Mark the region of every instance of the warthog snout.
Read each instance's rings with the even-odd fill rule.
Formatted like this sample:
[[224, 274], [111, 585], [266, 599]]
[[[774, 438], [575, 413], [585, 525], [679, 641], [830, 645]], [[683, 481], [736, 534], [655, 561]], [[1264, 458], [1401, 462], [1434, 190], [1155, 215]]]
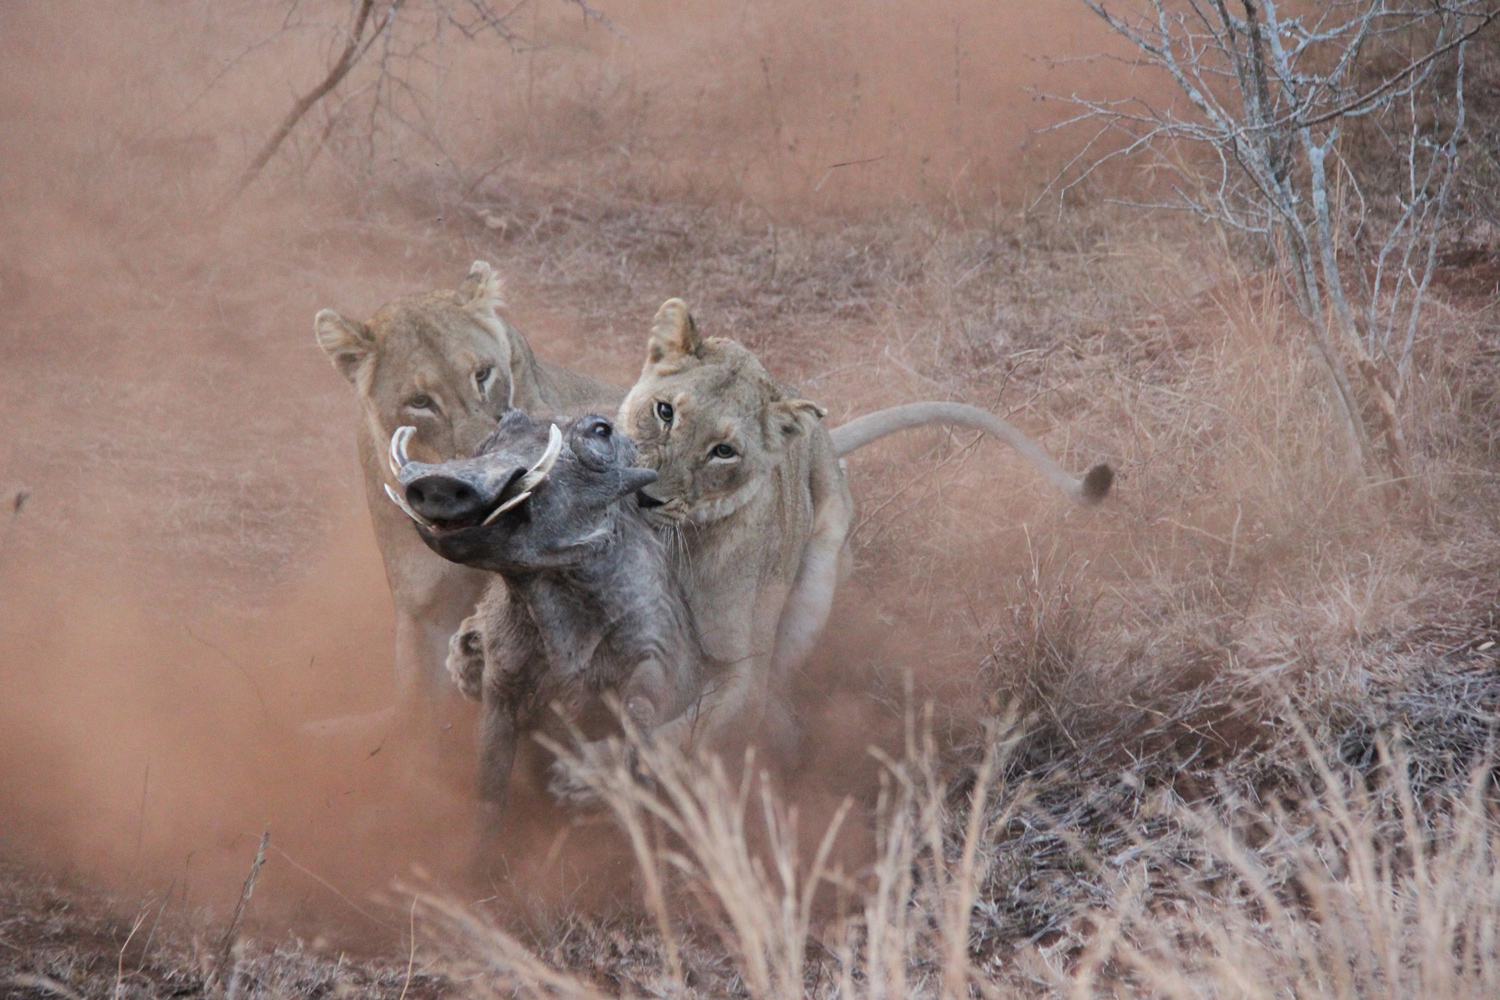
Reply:
[[562, 433], [555, 424], [547, 426], [547, 440], [540, 457], [529, 465], [493, 451], [473, 458], [432, 465], [412, 461], [407, 450], [416, 428], [401, 426], [392, 436], [389, 455], [390, 471], [400, 485], [399, 491], [388, 482], [384, 485], [388, 497], [423, 529], [437, 532], [487, 526], [527, 501], [550, 474], [564, 446]]
[[495, 500], [495, 496], [485, 496], [471, 484], [455, 477], [439, 474], [431, 474], [417, 479], [406, 485], [405, 494], [407, 501], [415, 511], [430, 521], [437, 522], [464, 521], [477, 518], [486, 513]]

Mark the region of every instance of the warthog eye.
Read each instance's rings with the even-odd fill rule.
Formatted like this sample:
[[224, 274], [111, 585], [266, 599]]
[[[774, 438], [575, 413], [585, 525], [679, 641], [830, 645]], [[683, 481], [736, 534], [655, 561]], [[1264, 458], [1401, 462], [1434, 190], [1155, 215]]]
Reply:
[[727, 443], [719, 443], [710, 450], [710, 455], [711, 459], [727, 460], [735, 458], [738, 454], [734, 447]]
[[589, 433], [596, 437], [603, 439], [607, 439], [611, 437], [612, 433], [612, 426], [607, 420], [601, 419], [597, 419], [590, 424]]
[[664, 426], [670, 427], [674, 417], [674, 410], [671, 404], [664, 401], [657, 401], [655, 407], [656, 414]]

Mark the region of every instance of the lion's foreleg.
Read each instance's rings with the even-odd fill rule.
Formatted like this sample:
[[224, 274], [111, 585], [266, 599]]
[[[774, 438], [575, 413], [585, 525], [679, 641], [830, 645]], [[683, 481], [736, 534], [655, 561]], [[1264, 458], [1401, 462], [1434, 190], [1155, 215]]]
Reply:
[[811, 485], [814, 507], [812, 531], [803, 551], [800, 566], [778, 622], [773, 666], [777, 679], [783, 679], [809, 657], [828, 620], [837, 587], [846, 570], [846, 541], [852, 521], [853, 504], [841, 473], [834, 467], [814, 476]]
[[702, 747], [721, 753], [732, 753], [758, 734], [765, 714], [770, 666], [769, 657], [752, 656], [723, 668], [696, 700], [683, 711], [654, 730], [653, 739], [672, 745], [685, 754]]
[[409, 720], [420, 720], [429, 715], [433, 706], [451, 697], [445, 666], [449, 642], [457, 622], [436, 622], [425, 616], [405, 612], [398, 608], [396, 624], [396, 666], [397, 710], [402, 717]]
[[517, 739], [516, 713], [513, 706], [495, 697], [493, 692], [486, 691], [480, 717], [479, 738], [478, 794], [482, 812], [482, 834], [488, 838], [497, 833], [503, 820], [516, 753]]
[[415, 765], [421, 771], [430, 771], [434, 766], [442, 774], [456, 774], [464, 768], [462, 761], [470, 759], [469, 740], [462, 737], [460, 700], [445, 667], [450, 637], [461, 619], [460, 614], [446, 615], [436, 621], [398, 613], [396, 633], [397, 689], [396, 717], [398, 729], [409, 735], [424, 762]]

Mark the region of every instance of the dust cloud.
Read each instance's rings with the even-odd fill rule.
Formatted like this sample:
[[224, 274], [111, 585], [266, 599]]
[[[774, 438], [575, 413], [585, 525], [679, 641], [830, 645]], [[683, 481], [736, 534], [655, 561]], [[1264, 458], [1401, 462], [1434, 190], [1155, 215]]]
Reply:
[[[312, 344], [311, 315], [325, 305], [362, 315], [396, 294], [453, 283], [487, 246], [469, 210], [490, 176], [524, 176], [549, 190], [598, 192], [603, 177], [642, 196], [761, 211], [774, 220], [933, 201], [963, 211], [1011, 210], [1056, 163], [1038, 128], [1059, 113], [1026, 89], [1068, 91], [1081, 70], [1047, 60], [1103, 47], [1101, 31], [1085, 13], [1060, 4], [860, 4], [595, 2], [610, 23], [587, 20], [574, 4], [536, 2], [519, 14], [517, 47], [469, 41], [451, 29], [404, 64], [403, 87], [384, 92], [358, 72], [303, 124], [243, 198], [226, 198], [255, 149], [328, 64], [349, 4], [59, 2], [0, 6], [0, 543], [0, 849], [116, 887], [174, 892], [188, 905], [230, 903], [264, 828], [276, 845], [261, 917], [337, 914], [359, 929], [381, 924], [367, 897], [418, 867], [442, 884], [469, 885], [471, 811], [465, 775], [414, 773], [409, 749], [396, 744], [327, 747], [297, 734], [301, 721], [379, 707], [391, 700], [391, 606], [357, 486], [352, 395]], [[592, 858], [578, 849], [580, 823], [535, 804], [506, 868], [565, 899], [630, 868], [624, 854]], [[542, 354], [624, 385], [635, 374], [640, 332], [628, 321], [603, 340], [564, 305], [544, 308], [523, 277], [520, 320]], [[826, 712], [833, 760], [859, 759], [874, 710], [846, 671]], [[932, 647], [898, 637], [871, 653], [871, 624], [829, 639], [838, 656], [860, 654], [932, 662]], [[829, 812], [839, 789], [809, 781], [809, 809]], [[654, 302], [620, 302], [622, 315], [648, 317]], [[1128, 71], [1105, 63], [1102, 84]]]

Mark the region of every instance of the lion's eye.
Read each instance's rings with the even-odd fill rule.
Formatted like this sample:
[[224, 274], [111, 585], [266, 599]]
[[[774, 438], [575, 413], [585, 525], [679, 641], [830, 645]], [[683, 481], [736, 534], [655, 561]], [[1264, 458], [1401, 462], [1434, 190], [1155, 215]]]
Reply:
[[475, 382], [480, 391], [484, 392], [494, 372], [493, 366], [486, 365], [476, 370], [473, 376]]
[[726, 460], [731, 459], [736, 457], [738, 453], [732, 446], [726, 443], [720, 443], [713, 447], [710, 452], [710, 457], [715, 459]]
[[674, 410], [670, 403], [663, 401], [657, 401], [655, 408], [657, 416], [662, 422], [664, 426], [671, 426], [674, 416]]
[[429, 410], [434, 408], [434, 402], [432, 398], [425, 394], [417, 394], [408, 398], [405, 403], [406, 407], [416, 410]]

